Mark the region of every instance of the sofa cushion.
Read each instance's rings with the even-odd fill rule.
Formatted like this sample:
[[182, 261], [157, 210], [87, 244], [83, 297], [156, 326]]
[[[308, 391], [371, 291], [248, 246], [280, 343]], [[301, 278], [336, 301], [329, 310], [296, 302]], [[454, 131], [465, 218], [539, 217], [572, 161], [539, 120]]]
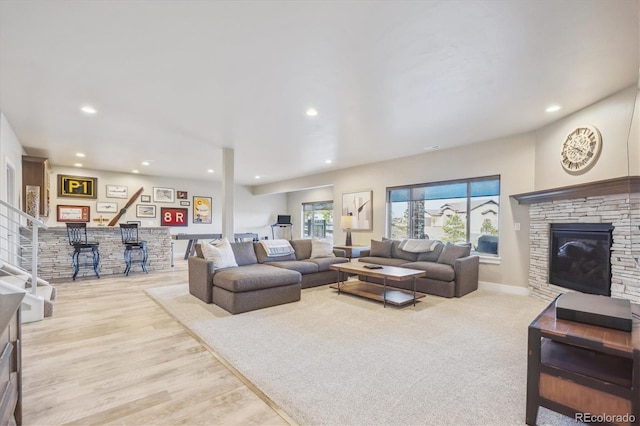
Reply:
[[369, 256], [365, 257], [362, 257], [358, 259], [360, 262], [377, 264], [381, 265], [390, 266], [401, 266], [407, 263], [407, 261], [403, 259], [389, 258]]
[[238, 266], [236, 262], [234, 252], [227, 238], [221, 240], [212, 244], [205, 242], [201, 243], [201, 249], [205, 260], [212, 261], [216, 269], [232, 267], [236, 267]]
[[310, 258], [335, 257], [333, 250], [333, 244], [332, 240], [316, 238], [314, 237], [312, 240], [312, 250]]
[[[417, 261], [418, 253], [412, 253], [405, 251], [400, 248], [402, 241], [400, 240], [389, 240], [392, 241], [391, 252], [391, 258], [403, 259], [407, 261], [413, 262]], [[383, 237], [383, 241], [388, 239], [384, 238]]]
[[213, 279], [214, 286], [220, 287], [232, 292], [243, 292], [276, 287], [299, 283], [302, 275], [298, 272], [261, 264], [254, 264], [240, 267], [222, 269], [215, 272]]
[[417, 262], [425, 261], [432, 262], [437, 262], [439, 257], [442, 252], [444, 245], [444, 244], [440, 242], [434, 247], [433, 251], [421, 253], [418, 254]]
[[268, 265], [286, 269], [296, 271], [302, 274], [317, 273], [318, 271], [318, 265], [310, 261], [301, 261], [296, 260], [292, 261], [267, 262], [264, 264]]
[[453, 266], [456, 259], [462, 258], [470, 255], [471, 248], [471, 244], [455, 244], [447, 243], [444, 247], [438, 259], [437, 263], [444, 263]]
[[411, 263], [407, 263], [401, 266], [406, 268], [422, 270], [426, 272], [427, 274], [425, 278], [429, 278], [437, 280], [449, 282], [455, 280], [455, 273], [454, 268], [450, 265], [442, 263], [426, 262], [413, 262]]
[[295, 252], [284, 256], [279, 256], [271, 257], [267, 256], [267, 254], [262, 244], [258, 242], [254, 243], [254, 248], [258, 262], [262, 264], [268, 262], [277, 261], [281, 261], [296, 260], [296, 256]]
[[330, 270], [330, 266], [334, 264], [350, 262], [348, 258], [340, 257], [324, 257], [322, 258], [317, 258], [309, 259], [309, 262], [314, 262], [318, 267], [318, 272], [322, 272]]
[[370, 249], [370, 256], [374, 257], [391, 258], [391, 251], [393, 240], [385, 240], [381, 241], [371, 240]]
[[231, 243], [237, 265], [240, 266], [258, 263], [257, 259], [253, 245], [253, 242], [241, 242], [237, 243]]
[[302, 239], [298, 240], [291, 240], [290, 242], [295, 252], [296, 260], [305, 260], [311, 258], [312, 247], [312, 243], [310, 239]]

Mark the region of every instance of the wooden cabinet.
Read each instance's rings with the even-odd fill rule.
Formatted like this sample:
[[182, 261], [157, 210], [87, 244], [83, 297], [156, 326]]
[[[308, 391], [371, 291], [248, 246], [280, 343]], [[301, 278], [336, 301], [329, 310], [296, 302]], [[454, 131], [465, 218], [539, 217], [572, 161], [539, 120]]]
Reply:
[[15, 424], [22, 425], [22, 385], [21, 362], [21, 328], [20, 307], [24, 294], [10, 294], [0, 295], [0, 425]]
[[49, 213], [50, 183], [50, 168], [48, 159], [40, 157], [28, 156], [22, 156], [22, 205], [23, 211], [28, 212], [27, 207], [27, 186], [36, 186], [40, 188], [39, 205], [39, 215], [42, 217], [48, 217]]
[[628, 332], [556, 318], [555, 302], [553, 302], [529, 326], [526, 424], [533, 425], [537, 422], [538, 407], [542, 406], [586, 423], [625, 425], [640, 425], [640, 305], [632, 304], [633, 322], [632, 331]]

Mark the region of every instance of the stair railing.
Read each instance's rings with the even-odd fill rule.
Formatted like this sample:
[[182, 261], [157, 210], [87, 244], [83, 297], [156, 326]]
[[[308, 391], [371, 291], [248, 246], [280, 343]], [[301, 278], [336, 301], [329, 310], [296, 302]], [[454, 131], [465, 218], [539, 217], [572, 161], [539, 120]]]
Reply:
[[[0, 240], [4, 242], [4, 247], [0, 247], [0, 259], [9, 264], [24, 270], [31, 274], [31, 291], [34, 296], [37, 292], [37, 281], [38, 275], [37, 271], [38, 257], [38, 233], [39, 229], [48, 229], [47, 225], [39, 219], [28, 214], [1, 200], [0, 201]], [[26, 255], [30, 252], [31, 267], [30, 271], [22, 266], [28, 264], [29, 259]], [[19, 263], [10, 259], [19, 259]]]

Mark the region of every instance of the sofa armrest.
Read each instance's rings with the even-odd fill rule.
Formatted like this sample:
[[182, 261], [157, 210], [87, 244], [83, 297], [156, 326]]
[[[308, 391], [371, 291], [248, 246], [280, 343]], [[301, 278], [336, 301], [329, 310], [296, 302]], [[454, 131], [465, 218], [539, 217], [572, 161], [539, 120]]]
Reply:
[[473, 255], [454, 260], [455, 282], [455, 297], [461, 297], [473, 291], [477, 290], [478, 286], [479, 272], [479, 256]]
[[207, 303], [212, 303], [213, 277], [215, 270], [213, 262], [196, 256], [190, 256], [188, 260], [189, 292], [201, 300]]
[[360, 253], [359, 257], [369, 257], [370, 255], [370, 249], [366, 250], [361, 250]]
[[337, 257], [346, 257], [346, 251], [342, 249], [333, 249], [333, 254]]

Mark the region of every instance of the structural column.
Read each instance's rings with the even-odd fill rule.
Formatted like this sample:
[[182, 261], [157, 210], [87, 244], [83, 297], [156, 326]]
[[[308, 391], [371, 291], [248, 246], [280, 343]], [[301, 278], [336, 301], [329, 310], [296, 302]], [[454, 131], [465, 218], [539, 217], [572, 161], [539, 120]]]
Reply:
[[231, 148], [223, 148], [223, 163], [222, 167], [223, 171], [222, 181], [223, 191], [222, 214], [222, 236], [228, 238], [229, 242], [234, 242], [234, 158], [234, 150]]

